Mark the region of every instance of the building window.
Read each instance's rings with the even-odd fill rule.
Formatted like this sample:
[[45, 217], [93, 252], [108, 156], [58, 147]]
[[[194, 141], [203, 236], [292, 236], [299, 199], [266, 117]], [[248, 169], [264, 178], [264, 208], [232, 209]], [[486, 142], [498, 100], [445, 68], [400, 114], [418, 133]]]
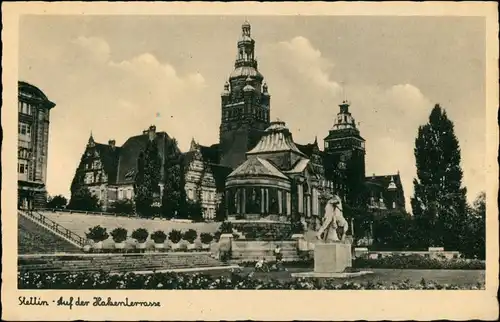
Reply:
[[126, 198], [128, 199], [132, 199], [132, 190], [128, 189], [130, 190], [127, 190], [126, 194]]
[[19, 160], [18, 167], [18, 173], [21, 174], [27, 174], [28, 172], [28, 166], [27, 161], [23, 160]]
[[86, 184], [90, 184], [93, 183], [94, 179], [94, 174], [91, 172], [89, 172], [85, 174], [85, 180], [84, 180]]
[[34, 106], [28, 104], [24, 102], [18, 102], [18, 112], [23, 114], [32, 115], [34, 112]]
[[92, 166], [94, 169], [99, 169], [101, 166], [101, 164], [99, 160], [94, 160]]
[[193, 199], [194, 198], [193, 191], [194, 190], [190, 189], [188, 191], [188, 197], [189, 199]]
[[25, 123], [19, 122], [18, 127], [18, 131], [20, 135], [29, 136], [30, 136], [31, 132], [30, 129], [30, 125]]

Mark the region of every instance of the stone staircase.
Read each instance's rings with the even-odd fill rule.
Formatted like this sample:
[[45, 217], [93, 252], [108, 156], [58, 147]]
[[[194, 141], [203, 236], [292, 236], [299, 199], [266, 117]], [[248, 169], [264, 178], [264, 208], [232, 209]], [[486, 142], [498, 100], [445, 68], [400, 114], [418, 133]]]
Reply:
[[158, 270], [190, 269], [214, 267], [222, 267], [227, 265], [211, 257], [209, 253], [171, 253], [167, 254], [130, 254], [82, 256], [56, 256], [20, 257], [18, 260], [18, 270], [21, 272], [92, 272], [101, 270], [112, 273], [129, 272], [138, 272]]
[[36, 224], [40, 227], [53, 234], [65, 240], [70, 243], [76, 247], [81, 248], [85, 245], [87, 239], [83, 237], [64, 227], [58, 223], [48, 218], [40, 212], [36, 211], [24, 211], [18, 210], [18, 218], [23, 218], [27, 219]]
[[47, 254], [60, 252], [71, 253], [81, 252], [81, 248], [84, 242], [83, 238], [74, 234], [63, 227], [54, 223], [38, 214], [19, 211], [18, 214], [18, 254]]
[[232, 254], [231, 258], [232, 262], [256, 261], [264, 258], [268, 261], [274, 261], [275, 257], [273, 252], [276, 246], [279, 245], [283, 256], [283, 261], [295, 261], [300, 259], [297, 250], [297, 242], [293, 241], [243, 241], [236, 240], [238, 241], [232, 241]]

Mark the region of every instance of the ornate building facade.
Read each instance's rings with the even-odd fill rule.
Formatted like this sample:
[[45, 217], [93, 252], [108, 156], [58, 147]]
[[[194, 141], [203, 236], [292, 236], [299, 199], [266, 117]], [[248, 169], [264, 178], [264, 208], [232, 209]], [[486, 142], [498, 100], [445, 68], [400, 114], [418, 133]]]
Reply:
[[35, 86], [19, 80], [18, 85], [18, 166], [17, 170], [18, 174], [18, 207], [24, 208], [45, 207], [47, 196], [46, 187], [47, 171], [50, 112], [55, 106], [40, 89]]
[[[350, 105], [345, 101], [341, 104], [332, 127], [324, 141], [325, 149], [321, 151], [317, 139], [312, 143], [303, 145], [295, 143], [290, 132], [283, 122], [270, 122], [271, 114], [269, 90], [255, 58], [255, 42], [251, 36], [251, 25], [246, 21], [241, 28], [241, 36], [237, 43], [237, 57], [232, 71], [221, 95], [221, 121], [219, 131], [219, 142], [208, 146], [199, 145], [193, 138], [189, 151], [183, 153], [183, 162], [186, 196], [201, 203], [206, 220], [214, 218], [218, 205], [224, 200], [226, 214], [230, 216], [285, 216], [295, 212], [313, 223], [321, 214], [320, 195], [338, 193], [346, 200], [356, 203], [370, 203], [370, 209], [404, 208], [404, 196], [399, 174], [372, 178], [365, 178], [365, 142], [349, 109]], [[150, 139], [157, 142], [163, 164], [166, 157], [165, 147], [171, 139], [166, 132], [157, 132], [154, 125], [140, 135], [129, 138], [121, 147], [115, 146], [115, 141], [110, 140], [108, 144], [99, 144], [90, 139], [78, 170], [86, 172], [86, 183], [91, 191], [100, 198], [104, 208], [119, 199], [133, 199], [133, 189], [138, 157]], [[163, 190], [164, 181], [161, 182], [160, 194]], [[162, 171], [162, 180], [166, 177]]]
[[295, 145], [291, 134], [284, 122], [277, 121], [271, 123], [256, 146], [246, 153], [247, 160], [227, 176], [225, 188], [226, 196], [227, 214], [229, 218], [261, 219], [265, 218], [275, 220], [287, 221], [292, 214], [300, 216], [303, 222], [317, 224], [323, 214], [324, 202], [333, 192], [333, 183], [325, 184], [325, 179], [312, 160]]

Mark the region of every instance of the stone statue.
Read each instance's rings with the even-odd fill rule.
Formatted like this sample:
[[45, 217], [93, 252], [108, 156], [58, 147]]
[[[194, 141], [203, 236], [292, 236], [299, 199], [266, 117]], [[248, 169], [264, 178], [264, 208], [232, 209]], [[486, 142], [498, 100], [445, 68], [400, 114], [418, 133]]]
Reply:
[[[344, 241], [348, 227], [348, 221], [343, 217], [342, 210], [342, 205], [340, 197], [334, 196], [329, 199], [325, 207], [325, 213], [322, 224], [320, 228], [317, 232], [317, 238], [326, 242], [339, 241]], [[342, 236], [339, 237], [337, 233], [337, 228], [343, 228]], [[322, 237], [323, 233], [325, 235]]]

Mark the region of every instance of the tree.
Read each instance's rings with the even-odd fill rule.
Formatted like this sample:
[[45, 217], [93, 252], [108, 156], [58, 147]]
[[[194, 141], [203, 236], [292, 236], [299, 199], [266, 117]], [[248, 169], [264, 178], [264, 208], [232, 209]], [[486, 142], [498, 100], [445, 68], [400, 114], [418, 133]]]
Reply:
[[453, 123], [448, 119], [446, 112], [439, 105], [435, 105], [430, 115], [428, 123], [419, 127], [414, 150], [418, 177], [414, 179], [414, 196], [411, 200], [412, 209], [422, 238], [420, 242], [422, 246], [443, 246], [448, 249], [456, 250], [460, 248], [464, 235], [464, 225], [466, 217], [466, 189], [462, 187], [462, 180], [463, 174], [460, 164], [461, 159], [459, 143], [454, 133]]
[[468, 258], [472, 258], [485, 259], [486, 251], [486, 229], [485, 225], [486, 215], [486, 210], [485, 193], [481, 192], [477, 197], [473, 204], [473, 206], [469, 208], [466, 224], [466, 237], [463, 242], [463, 246], [462, 253]]
[[92, 195], [89, 189], [85, 186], [81, 186], [78, 190], [75, 190], [72, 194], [71, 199], [67, 207], [68, 209], [86, 211], [100, 211], [101, 209], [99, 200], [96, 196]]
[[132, 201], [128, 199], [121, 199], [123, 200], [118, 200], [112, 203], [108, 209], [108, 212], [116, 213], [121, 214], [133, 214], [134, 212], [134, 205]]
[[144, 151], [139, 154], [138, 161], [137, 173], [136, 175], [134, 188], [136, 208], [137, 213], [142, 216], [147, 216], [151, 215], [151, 206], [155, 200], [155, 196], [159, 195], [159, 187], [161, 172], [161, 161], [155, 140], [149, 140]]
[[414, 220], [409, 214], [403, 211], [396, 210], [392, 210], [383, 213], [375, 218], [373, 225], [373, 239], [374, 241], [373, 245], [379, 250], [407, 250], [414, 249], [415, 245], [414, 240]]
[[216, 208], [215, 219], [216, 221], [220, 221], [222, 222], [226, 220], [227, 219], [226, 212], [227, 211], [226, 206], [226, 197], [224, 193], [221, 197], [220, 201], [217, 206]]
[[171, 139], [167, 148], [167, 154], [165, 164], [165, 182], [162, 199], [162, 216], [166, 218], [173, 218], [182, 213], [185, 208], [186, 198], [184, 186], [184, 171], [182, 155], [178, 147], [176, 139]]
[[186, 210], [187, 218], [195, 222], [199, 222], [204, 221], [203, 213], [203, 209], [200, 201], [198, 200], [194, 201], [190, 200], [187, 201]]
[[60, 195], [57, 195], [53, 197], [49, 197], [49, 199], [47, 203], [47, 208], [56, 209], [60, 209], [65, 208], [67, 204], [67, 200], [64, 196]]

